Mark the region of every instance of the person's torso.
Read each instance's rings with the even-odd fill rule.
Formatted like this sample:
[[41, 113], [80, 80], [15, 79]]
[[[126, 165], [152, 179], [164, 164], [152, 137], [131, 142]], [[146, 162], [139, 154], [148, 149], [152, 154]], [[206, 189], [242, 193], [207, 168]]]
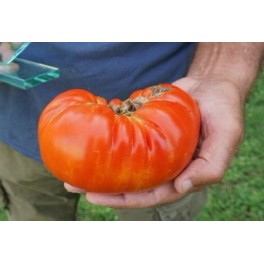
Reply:
[[108, 100], [115, 98], [125, 99], [132, 91], [152, 85], [164, 82], [172, 82], [186, 75], [196, 44], [194, 43], [31, 43], [27, 49], [20, 56], [21, 58], [58, 67], [61, 73], [60, 78], [48, 82], [26, 91], [15, 88], [5, 84], [0, 84], [0, 140], [6, 143], [27, 156], [40, 160], [39, 151], [37, 141], [37, 124], [40, 113], [47, 103], [58, 94], [66, 90], [73, 88], [83, 88], [89, 90], [97, 95], [104, 97]]

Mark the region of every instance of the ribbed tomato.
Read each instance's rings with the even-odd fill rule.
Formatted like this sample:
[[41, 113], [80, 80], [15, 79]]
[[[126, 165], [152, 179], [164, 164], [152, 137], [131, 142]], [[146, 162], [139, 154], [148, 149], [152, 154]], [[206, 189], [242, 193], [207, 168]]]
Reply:
[[194, 153], [198, 141], [200, 126], [200, 116], [197, 104], [186, 92], [170, 84], [161, 84], [133, 92], [127, 100], [112, 99], [109, 103], [103, 98], [82, 89], [75, 89], [69, 90], [55, 97], [46, 107], [40, 116], [38, 131], [40, 149], [44, 164], [58, 179], [91, 192], [104, 192], [109, 193], [134, 192], [149, 189], [171, 180], [177, 176], [186, 166], [190, 161]]

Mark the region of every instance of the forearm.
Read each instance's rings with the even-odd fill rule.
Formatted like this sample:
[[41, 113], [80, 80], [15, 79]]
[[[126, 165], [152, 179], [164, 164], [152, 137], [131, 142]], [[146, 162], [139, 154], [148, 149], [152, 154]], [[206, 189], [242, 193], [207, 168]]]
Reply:
[[264, 43], [224, 43], [221, 42], [217, 43], [200, 43], [197, 48], [194, 58], [188, 73], [188, 77], [205, 77], [222, 78], [231, 81], [238, 87], [241, 92], [242, 99], [244, 99], [252, 86], [260, 68], [264, 53]]

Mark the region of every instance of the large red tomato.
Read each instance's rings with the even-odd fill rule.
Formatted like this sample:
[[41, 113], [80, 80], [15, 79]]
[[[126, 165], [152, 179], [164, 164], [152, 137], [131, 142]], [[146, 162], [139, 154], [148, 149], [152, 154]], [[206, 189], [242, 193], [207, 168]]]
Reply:
[[177, 176], [186, 166], [190, 161], [193, 155], [199, 138], [200, 122], [199, 110], [195, 101], [183, 90], [170, 84], [161, 84], [133, 92], [131, 96], [126, 100], [113, 99], [108, 103], [104, 98], [96, 96], [90, 92], [80, 89], [72, 89], [57, 96], [47, 105], [40, 117], [38, 130], [40, 149], [44, 163], [47, 167], [58, 179], [91, 192], [104, 192], [109, 193], [134, 192], [149, 189], [171, 180]]

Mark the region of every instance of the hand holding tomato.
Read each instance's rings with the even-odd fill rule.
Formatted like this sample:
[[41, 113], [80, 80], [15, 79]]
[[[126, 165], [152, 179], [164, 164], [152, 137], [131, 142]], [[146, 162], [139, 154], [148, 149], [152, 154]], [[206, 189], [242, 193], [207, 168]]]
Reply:
[[[240, 94], [239, 88], [230, 81], [215, 77], [209, 78], [195, 78], [187, 77], [177, 81], [174, 84], [185, 89], [189, 93], [197, 100], [201, 112], [202, 126], [200, 141], [198, 150], [193, 160], [184, 171], [173, 180], [146, 192], [114, 194], [102, 194], [87, 192], [86, 195], [87, 200], [93, 203], [118, 208], [135, 208], [155, 206], [175, 201], [181, 198], [190, 192], [198, 191], [210, 184], [216, 183], [220, 181], [232, 160], [242, 139], [243, 133], [243, 112], [244, 100]], [[67, 190], [73, 192], [84, 192], [81, 189], [65, 184]]]

